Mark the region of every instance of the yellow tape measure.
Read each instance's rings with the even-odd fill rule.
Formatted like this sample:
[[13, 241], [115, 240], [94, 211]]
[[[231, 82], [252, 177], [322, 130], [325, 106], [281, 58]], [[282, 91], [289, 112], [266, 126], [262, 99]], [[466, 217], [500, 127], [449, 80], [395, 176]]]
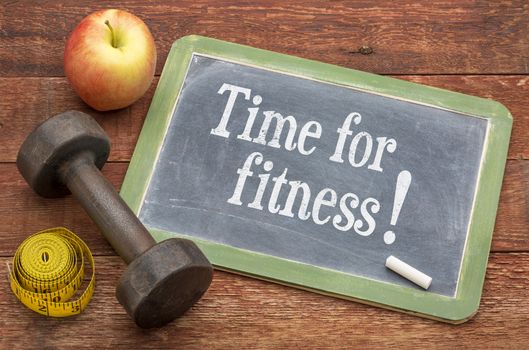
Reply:
[[[18, 248], [13, 259], [13, 269], [8, 272], [12, 291], [23, 304], [34, 311], [47, 316], [64, 317], [79, 314], [85, 309], [93, 294], [95, 286], [95, 269], [92, 255], [86, 244], [77, 236], [65, 228], [52, 228], [34, 234], [27, 238]], [[77, 299], [72, 301], [67, 301], [74, 296], [83, 283], [86, 264], [90, 265], [92, 275], [87, 287]]]

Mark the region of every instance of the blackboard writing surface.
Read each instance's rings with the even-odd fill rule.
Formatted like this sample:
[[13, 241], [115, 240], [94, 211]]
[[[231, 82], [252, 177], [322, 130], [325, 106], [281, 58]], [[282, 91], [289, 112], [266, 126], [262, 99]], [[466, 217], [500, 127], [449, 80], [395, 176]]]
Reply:
[[[366, 80], [345, 84], [259, 64], [225, 56], [230, 44], [220, 53], [201, 52], [196, 43], [186, 51], [175, 81], [163, 76], [159, 88], [172, 89], [176, 94], [159, 137], [159, 147], [152, 152], [150, 172], [142, 182], [143, 189], [135, 209], [143, 223], [154, 232], [181, 235], [203, 242], [213, 257], [226, 247], [231, 249], [227, 254], [246, 258], [233, 262], [223, 256], [213, 263], [225, 268], [354, 298], [371, 300], [351, 292], [337, 293], [319, 280], [330, 277], [325, 272], [360, 283], [375, 283], [364, 292], [377, 286], [409, 294], [409, 298], [459, 299], [460, 291], [480, 180], [492, 122], [489, 116], [426, 102], [419, 94], [415, 100], [365, 87]], [[384, 260], [392, 254], [431, 276], [434, 280], [427, 292], [384, 267]], [[264, 257], [279, 265], [275, 272], [261, 272], [254, 265]], [[411, 301], [373, 300], [379, 303], [414, 311]], [[313, 268], [320, 272], [306, 275], [307, 283], [297, 282], [297, 268]], [[127, 184], [132, 183], [127, 174], [123, 195], [127, 200]], [[492, 165], [503, 169], [505, 155], [500, 163]], [[435, 312], [417, 310], [435, 317]], [[476, 98], [469, 97], [467, 103], [475, 103]], [[210, 39], [201, 39], [206, 47]]]
[[[383, 262], [389, 254], [397, 255], [428, 272], [434, 279], [430, 291], [453, 297], [455, 292], [487, 124], [486, 120], [341, 87], [202, 56], [194, 55], [192, 60], [139, 216], [147, 226], [168, 230], [174, 229], [199, 238], [248, 250], [415, 288], [407, 281], [386, 269]], [[339, 196], [352, 192], [360, 198], [377, 198], [381, 205], [375, 216], [375, 231], [366, 237], [356, 233], [353, 226], [344, 232], [335, 228], [330, 221], [320, 226], [311, 219], [304, 220], [250, 207], [260, 182], [259, 173], [278, 176], [287, 168], [286, 179], [305, 182], [310, 190], [309, 208], [320, 190], [331, 187]], [[303, 125], [313, 120], [320, 123], [323, 135], [311, 145], [318, 147], [310, 155], [242, 140], [233, 135], [227, 138], [210, 133], [219, 123], [228, 100], [229, 92], [217, 93], [224, 84], [247, 88], [262, 98], [261, 111], [280, 111], [283, 116], [295, 116], [296, 124]], [[356, 168], [347, 163], [330, 162], [338, 137], [337, 131], [349, 113], [361, 114], [361, 122], [353, 129], [398, 140], [394, 154], [383, 154], [383, 171], [374, 171], [365, 166]], [[401, 170], [408, 170], [413, 177], [394, 231], [398, 236], [392, 245], [385, 244], [382, 236], [390, 227], [397, 176]], [[253, 165], [254, 176], [248, 178], [242, 191], [241, 206], [227, 202], [233, 193], [238, 179], [237, 171], [252, 152], [262, 153], [263, 161], [273, 161], [272, 171], [268, 172], [261, 166]], [[244, 130], [252, 103], [241, 96], [235, 102], [227, 128], [234, 134], [241, 134]], [[259, 112], [249, 135], [258, 137], [264, 116]], [[284, 207], [291, 187], [286, 184], [279, 193], [278, 205]], [[342, 215], [339, 209], [329, 207], [321, 211], [320, 217]], [[273, 189], [270, 183], [264, 192], [261, 205], [269, 203]], [[303, 201], [301, 192], [294, 202], [292, 212], [297, 213]], [[358, 153], [365, 154], [367, 140], [358, 145]], [[283, 144], [288, 135], [286, 126], [279, 140]], [[275, 130], [272, 124], [268, 133], [273, 134]]]

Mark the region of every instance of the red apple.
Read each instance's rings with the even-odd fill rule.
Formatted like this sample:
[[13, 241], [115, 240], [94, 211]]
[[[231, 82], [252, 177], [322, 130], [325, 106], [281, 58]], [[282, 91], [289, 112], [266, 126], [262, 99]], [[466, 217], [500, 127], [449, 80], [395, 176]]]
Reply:
[[89, 105], [96, 110], [103, 111], [123, 108], [133, 103], [145, 93], [151, 84], [154, 75], [156, 63], [156, 50], [153, 38], [148, 28], [143, 21], [134, 15], [123, 10], [109, 9], [93, 13], [83, 19], [72, 32], [67, 42], [64, 55], [64, 65], [66, 75], [78, 95]]

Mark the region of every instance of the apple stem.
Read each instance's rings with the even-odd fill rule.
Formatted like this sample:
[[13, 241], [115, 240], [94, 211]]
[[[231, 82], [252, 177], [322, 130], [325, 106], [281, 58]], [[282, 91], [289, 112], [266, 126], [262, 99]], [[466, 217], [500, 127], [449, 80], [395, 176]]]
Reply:
[[115, 37], [113, 29], [109, 22], [109, 20], [106, 20], [105, 23], [108, 27], [110, 30], [112, 36], [112, 40], [111, 44], [114, 48], [118, 48], [117, 47], [115, 40]]

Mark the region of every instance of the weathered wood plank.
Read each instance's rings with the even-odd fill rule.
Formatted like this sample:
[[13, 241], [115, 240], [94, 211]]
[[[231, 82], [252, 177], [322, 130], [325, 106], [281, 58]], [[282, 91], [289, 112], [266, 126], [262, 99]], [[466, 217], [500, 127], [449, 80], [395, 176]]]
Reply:
[[[529, 287], [529, 253], [495, 253], [490, 257], [480, 310], [474, 318], [462, 325], [451, 325], [353, 302], [336, 299], [267, 282], [216, 271], [212, 285], [203, 299], [190, 310], [186, 316], [160, 329], [142, 330], [134, 325], [114, 297], [114, 288], [125, 265], [115, 256], [96, 258], [97, 283], [94, 298], [83, 314], [65, 319], [45, 318], [21, 306], [9, 290], [8, 283], [0, 283], [0, 302], [1, 326], [0, 349], [34, 348], [140, 348], [144, 349], [175, 348], [203, 349], [248, 348], [276, 349], [305, 347], [322, 349], [349, 348], [425, 348], [465, 348], [524, 349], [529, 341], [529, 299], [526, 294]], [[0, 258], [0, 265], [5, 267], [9, 258]]]
[[140, 131], [156, 85], [154, 83], [144, 97], [128, 108], [111, 112], [96, 112], [86, 105], [74, 92], [65, 78], [0, 78], [0, 138], [0, 162], [10, 162], [15, 161], [17, 152], [28, 133], [43, 121], [56, 114], [72, 109], [81, 110], [94, 116], [110, 136], [112, 147], [111, 159], [119, 161], [130, 160], [136, 141]]
[[[84, 238], [95, 253], [98, 279], [95, 297], [86, 312], [74, 318], [60, 320], [43, 318], [19, 305], [5, 282], [0, 284], [0, 348], [189, 348], [425, 348], [486, 348], [525, 349], [529, 340], [529, 299], [527, 293], [529, 282], [529, 140], [529, 76], [491, 74], [529, 74], [529, 4], [525, 1], [441, 1], [422, 3], [388, 1], [324, 2], [312, 0], [293, 2], [266, 1], [240, 2], [194, 0], [168, 1], [158, 4], [136, 0], [126, 0], [118, 5], [142, 17], [153, 31], [159, 51], [157, 73], [161, 70], [171, 43], [182, 35], [199, 34], [357, 69], [386, 74], [415, 74], [399, 78], [495, 99], [505, 104], [514, 115], [514, 127], [500, 204], [480, 312], [464, 325], [454, 326], [216, 271], [213, 285], [202, 301], [184, 318], [158, 330], [145, 331], [136, 328], [114, 298], [114, 287], [125, 266], [100, 235], [96, 227], [72, 198], [45, 200], [34, 195], [17, 173], [14, 164], [0, 164], [0, 211], [4, 215], [0, 227], [0, 264], [6, 274], [8, 258], [27, 234], [52, 226], [65, 225]], [[125, 162], [110, 164], [103, 171], [116, 187], [120, 186], [155, 87], [140, 101], [128, 109], [109, 113], [94, 113], [78, 99], [63, 78], [62, 60], [63, 48], [68, 34], [85, 15], [100, 8], [117, 6], [111, 1], [70, 0], [59, 2], [26, 1], [1, 1], [0, 7], [0, 163], [13, 162], [21, 142], [34, 126], [52, 115], [73, 108], [93, 113], [109, 134], [113, 143], [112, 160]], [[421, 76], [417, 74], [490, 74], [484, 76]], [[357, 52], [361, 45], [370, 46], [375, 52], [366, 56]], [[523, 251], [527, 253], [497, 253], [506, 251]], [[59, 78], [15, 78], [46, 76]]]
[[[119, 2], [119, 7], [131, 11], [145, 20], [153, 33], [159, 52], [158, 72], [160, 72], [171, 44], [177, 39], [187, 34], [199, 34], [270, 50], [378, 73], [395, 74], [529, 74], [529, 40], [527, 36], [529, 29], [529, 4], [524, 0], [501, 1], [437, 1], [426, 4], [413, 1], [340, 1], [329, 3], [316, 0], [293, 1], [254, 1], [250, 2], [193, 0], [179, 1], [166, 1], [156, 4], [133, 0]], [[59, 2], [5, 1], [0, 4], [0, 76], [63, 76], [62, 59], [65, 42], [70, 32], [83, 17], [95, 10], [117, 6], [111, 1], [68, 0]], [[373, 50], [373, 54], [365, 55], [358, 53], [360, 46], [368, 46]]]
[[[11, 162], [15, 160], [20, 145], [30, 131], [38, 124], [53, 115], [69, 109], [78, 109], [92, 114], [102, 125], [110, 136], [112, 143], [111, 161], [126, 161], [130, 159], [156, 86], [157, 79], [145, 96], [130, 107], [119, 111], [102, 113], [96, 112], [82, 102], [75, 94], [65, 78], [0, 78], [0, 149], [0, 162]], [[402, 76], [401, 78], [415, 82], [498, 100], [509, 108], [514, 117], [514, 122], [509, 154], [510, 159], [529, 159], [529, 148], [527, 144], [529, 137], [529, 98], [529, 77], [521, 76]]]
[[[0, 164], [0, 185], [3, 190], [0, 194], [0, 212], [5, 213], [0, 223], [0, 256], [8, 256], [13, 254], [17, 247], [27, 235], [51, 227], [64, 226], [81, 236], [96, 255], [105, 255], [112, 254], [112, 250], [103, 238], [91, 220], [72, 197], [68, 197], [57, 199], [45, 199], [35, 195], [18, 173], [15, 165], [11, 163]], [[529, 235], [527, 235], [529, 224], [529, 161], [514, 160], [508, 161], [492, 244], [492, 251], [529, 251]], [[127, 163], [108, 163], [103, 172], [117, 188], [120, 186], [128, 165]]]

